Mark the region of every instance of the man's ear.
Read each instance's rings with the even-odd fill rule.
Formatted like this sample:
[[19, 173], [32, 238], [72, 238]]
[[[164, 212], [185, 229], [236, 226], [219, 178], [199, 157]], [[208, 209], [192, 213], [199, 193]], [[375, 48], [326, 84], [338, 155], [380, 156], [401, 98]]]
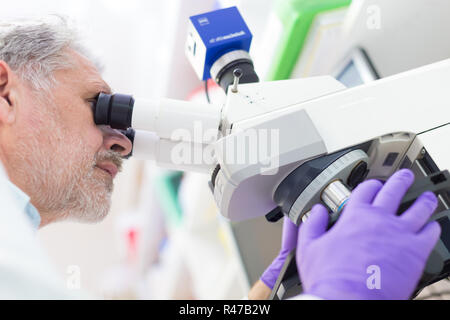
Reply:
[[13, 104], [14, 100], [12, 96], [12, 92], [17, 82], [14, 73], [6, 62], [0, 60], [0, 124], [10, 123], [14, 122], [15, 118], [15, 113], [16, 111]]

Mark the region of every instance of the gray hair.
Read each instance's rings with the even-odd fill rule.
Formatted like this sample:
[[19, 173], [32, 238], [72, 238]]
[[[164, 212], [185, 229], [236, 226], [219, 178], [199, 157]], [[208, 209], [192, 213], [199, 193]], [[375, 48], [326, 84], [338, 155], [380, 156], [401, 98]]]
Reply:
[[84, 55], [89, 56], [88, 52], [81, 44], [75, 30], [64, 17], [55, 15], [39, 19], [18, 20], [6, 22], [0, 22], [0, 59], [6, 62], [14, 72], [16, 72], [23, 80], [28, 82], [33, 89], [47, 91], [55, 84], [54, 71], [71, 67], [71, 63], [65, 50], [71, 48]]

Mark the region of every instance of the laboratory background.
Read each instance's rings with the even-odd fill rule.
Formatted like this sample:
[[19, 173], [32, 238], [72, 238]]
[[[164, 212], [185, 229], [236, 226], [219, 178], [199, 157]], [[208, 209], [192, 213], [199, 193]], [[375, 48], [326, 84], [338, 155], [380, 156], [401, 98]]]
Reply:
[[[87, 45], [104, 67], [103, 77], [115, 92], [125, 92], [141, 97], [164, 97], [182, 100], [222, 103], [226, 97], [221, 88], [209, 80], [207, 98], [204, 82], [199, 79], [185, 54], [189, 17], [216, 9], [237, 6], [253, 35], [250, 53], [260, 79], [266, 81], [303, 78], [331, 74], [349, 88], [449, 58], [450, 1], [442, 0], [210, 0], [64, 0], [17, 0], [2, 4], [0, 18], [21, 17], [60, 14], [74, 21]], [[219, 213], [208, 183], [211, 177], [206, 174], [175, 171], [162, 168], [152, 162], [130, 158], [116, 180], [110, 214], [102, 223], [90, 225], [65, 222], [48, 226], [38, 232], [38, 238], [61, 275], [74, 290], [83, 290], [95, 296], [110, 299], [242, 299], [246, 294], [280, 250], [282, 222], [268, 223], [264, 217], [238, 222], [229, 221]], [[450, 299], [450, 283], [445, 279], [422, 291], [417, 299]]]

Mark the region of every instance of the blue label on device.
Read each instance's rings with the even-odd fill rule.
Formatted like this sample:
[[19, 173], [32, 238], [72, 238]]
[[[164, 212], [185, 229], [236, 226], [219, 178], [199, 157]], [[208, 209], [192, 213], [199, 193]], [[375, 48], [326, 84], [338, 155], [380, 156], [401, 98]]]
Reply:
[[218, 10], [190, 17], [190, 19], [206, 48], [206, 56], [203, 80], [210, 78], [210, 69], [213, 63], [225, 53], [236, 50], [244, 50], [248, 52], [250, 48], [252, 37], [251, 33], [241, 15], [236, 7], [231, 7], [224, 9]]

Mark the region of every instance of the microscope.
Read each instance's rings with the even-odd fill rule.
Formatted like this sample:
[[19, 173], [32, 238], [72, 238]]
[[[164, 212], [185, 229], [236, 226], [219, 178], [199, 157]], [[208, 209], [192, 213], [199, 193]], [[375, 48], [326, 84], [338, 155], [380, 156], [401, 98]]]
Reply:
[[[445, 146], [450, 133], [450, 59], [349, 89], [333, 78], [328, 76], [260, 83], [249, 53], [252, 36], [237, 8], [233, 7], [191, 17], [186, 45], [186, 54], [200, 78], [206, 80], [211, 77], [228, 94], [223, 105], [205, 104], [167, 99], [145, 100], [119, 94], [112, 95], [100, 94], [94, 110], [95, 124], [134, 132], [133, 153], [135, 157], [154, 160], [160, 165], [169, 168], [207, 173], [211, 176], [210, 187], [220, 212], [226, 218], [235, 221], [264, 216], [272, 223], [286, 216], [298, 226], [306, 220], [314, 204], [322, 203], [329, 208], [331, 226], [339, 217], [353, 189], [367, 179], [387, 180], [398, 169], [409, 168], [415, 173], [416, 180], [403, 200], [399, 215], [424, 191], [433, 191], [439, 199], [439, 206], [431, 220], [437, 221], [442, 229], [441, 238], [431, 254], [416, 293], [425, 287], [450, 275], [450, 174], [446, 169], [450, 164], [450, 153]], [[301, 292], [301, 284], [295, 264], [295, 251], [288, 257], [272, 294], [271, 299], [284, 299]]]

